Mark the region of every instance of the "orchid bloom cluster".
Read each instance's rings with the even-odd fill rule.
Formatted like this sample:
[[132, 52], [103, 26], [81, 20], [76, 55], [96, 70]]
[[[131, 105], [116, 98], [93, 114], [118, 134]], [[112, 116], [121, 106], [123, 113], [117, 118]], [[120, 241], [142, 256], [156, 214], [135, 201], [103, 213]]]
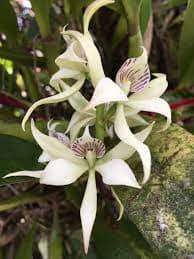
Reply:
[[[67, 46], [65, 52], [55, 59], [59, 69], [52, 77], [49, 84], [57, 91], [57, 94], [47, 98], [42, 99], [33, 104], [27, 112], [23, 120], [22, 125], [24, 130], [26, 122], [35, 108], [43, 104], [56, 103], [68, 101], [75, 111], [73, 114], [65, 133], [57, 132], [57, 123], [51, 122], [48, 123], [48, 135], [44, 134], [37, 129], [33, 120], [31, 120], [31, 128], [33, 136], [43, 151], [38, 160], [40, 162], [46, 164], [44, 170], [36, 171], [23, 171], [11, 173], [4, 177], [17, 176], [26, 176], [38, 178], [41, 184], [61, 186], [73, 183], [80, 178], [83, 174], [88, 176], [86, 188], [80, 210], [80, 214], [83, 233], [84, 247], [86, 253], [87, 253], [92, 230], [96, 216], [97, 206], [97, 189], [95, 176], [97, 171], [101, 176], [103, 183], [107, 185], [122, 185], [137, 188], [141, 188], [133, 172], [126, 161], [137, 151], [142, 161], [144, 175], [142, 184], [146, 183], [150, 177], [151, 165], [151, 157], [149, 147], [143, 143], [150, 133], [154, 123], [149, 124], [139, 113], [142, 111], [158, 113], [166, 117], [167, 121], [164, 128], [167, 128], [171, 122], [171, 113], [170, 108], [166, 101], [160, 98], [167, 88], [167, 83], [166, 76], [162, 74], [154, 74], [154, 79], [151, 80], [146, 50], [142, 46], [142, 53], [139, 57], [127, 59], [116, 74], [115, 82], [111, 79], [105, 76], [100, 55], [89, 32], [89, 27], [90, 21], [94, 13], [102, 6], [115, 2], [111, 0], [95, 0], [86, 10], [83, 17], [83, 34], [77, 31], [64, 29], [62, 33]], [[100, 104], [105, 106], [104, 111], [107, 119], [104, 126], [105, 130], [111, 128], [120, 141], [120, 142], [106, 152], [104, 141], [91, 136], [90, 130], [94, 125], [96, 121], [96, 110]], [[80, 91], [86, 79], [90, 81], [94, 89], [93, 95], [90, 102], [83, 96]], [[137, 126], [145, 126], [143, 130], [133, 135], [131, 128]], [[119, 220], [123, 212], [123, 206], [113, 189], [113, 194], [120, 206], [120, 211]], [[83, 135], [80, 137], [80, 132], [83, 128]], [[109, 130], [107, 130], [107, 137], [109, 137]]]

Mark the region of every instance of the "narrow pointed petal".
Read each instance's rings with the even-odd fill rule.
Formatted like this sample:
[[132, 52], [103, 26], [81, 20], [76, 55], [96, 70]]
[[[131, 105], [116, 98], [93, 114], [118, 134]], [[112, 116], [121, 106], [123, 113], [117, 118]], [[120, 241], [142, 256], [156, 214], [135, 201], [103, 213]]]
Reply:
[[165, 126], [163, 130], [167, 129], [169, 126], [171, 122], [171, 110], [169, 104], [164, 100], [160, 98], [153, 98], [153, 99], [138, 101], [129, 101], [128, 104], [132, 107], [136, 109], [138, 109], [142, 111], [152, 112], [160, 114], [166, 117], [167, 119], [166, 125]]
[[110, 79], [106, 77], [101, 80], [100, 81], [97, 86], [91, 99], [88, 106], [84, 109], [87, 110], [94, 107], [104, 103], [114, 102], [123, 101], [128, 101], [128, 99], [126, 95], [117, 84], [116, 84]]
[[68, 90], [50, 97], [42, 99], [36, 102], [29, 108], [22, 121], [22, 127], [24, 131], [25, 129], [25, 125], [27, 121], [31, 114], [34, 110], [35, 109], [41, 105], [46, 104], [62, 102], [66, 100], [72, 95], [79, 90], [82, 86], [85, 80], [86, 79], [82, 77], [79, 81], [78, 81]]
[[136, 179], [131, 169], [128, 165], [127, 163], [120, 159], [114, 159], [106, 162], [104, 164], [96, 165], [95, 169], [101, 174], [103, 182], [106, 184], [111, 185], [120, 185], [129, 186], [137, 188], [141, 188]]
[[[105, 155], [102, 160], [103, 161], [105, 161], [113, 159], [119, 159], [126, 160], [130, 158], [136, 151], [136, 150], [134, 147], [127, 144], [121, 141], [113, 148], [108, 152]], [[134, 135], [140, 142], [144, 142], [147, 138], [151, 132], [154, 124], [154, 121], [153, 123], [148, 126], [148, 127], [143, 130], [139, 132]]]
[[51, 161], [49, 160], [53, 160], [53, 157], [48, 154], [47, 152], [43, 151], [41, 155], [39, 156], [38, 161], [40, 163], [45, 163]]
[[124, 206], [116, 193], [113, 187], [111, 187], [112, 194], [115, 199], [117, 202], [119, 209], [119, 218], [118, 216], [117, 221], [120, 221], [123, 215], [124, 211]]
[[168, 83], [166, 79], [166, 75], [162, 74], [154, 74], [158, 76], [158, 77], [150, 81], [146, 88], [145, 88], [141, 91], [137, 93], [132, 94], [129, 98], [130, 101], [142, 101], [147, 99], [151, 99], [159, 97], [165, 92], [168, 86]]
[[70, 149], [56, 139], [56, 138], [48, 136], [39, 131], [35, 126], [33, 119], [31, 122], [31, 128], [33, 136], [34, 137], [36, 141], [43, 150], [44, 151], [54, 158], [61, 158], [66, 159], [79, 164], [80, 163], [82, 163], [83, 165], [84, 161], [83, 160], [75, 156], [71, 149]]
[[4, 176], [3, 178], [12, 177], [21, 176], [25, 176], [37, 178], [40, 178], [44, 171], [42, 170], [40, 171], [22, 171], [10, 173]]
[[44, 172], [41, 176], [40, 181], [41, 184], [52, 185], [58, 186], [67, 185], [72, 183], [76, 181], [83, 173], [87, 171], [88, 167], [86, 163], [86, 165], [80, 165], [73, 163], [70, 161], [62, 159], [58, 159], [54, 160], [49, 162], [49, 163], [44, 170]]
[[[76, 92], [76, 93], [71, 96], [70, 96], [68, 100], [70, 104], [74, 109], [75, 110], [80, 112], [80, 111], [84, 109], [84, 107], [86, 107], [89, 103], [85, 97], [79, 92]], [[64, 82], [62, 82], [64, 81], [60, 82], [60, 84], [63, 88], [65, 90], [69, 90], [71, 87]], [[95, 111], [94, 109], [90, 112], [94, 113]]]
[[90, 21], [95, 12], [103, 6], [113, 3], [114, 3], [114, 0], [98, 0], [94, 1], [89, 5], [85, 11], [83, 18], [84, 34], [88, 35], [86, 34], [90, 33], [88, 31]]
[[90, 37], [85, 36], [79, 32], [77, 31], [70, 30], [66, 31], [64, 29], [63, 34], [64, 35], [68, 35], [73, 37], [78, 40], [84, 51], [88, 64], [89, 72], [93, 86], [96, 87], [97, 83], [103, 78], [105, 77], [104, 72], [100, 55], [96, 47]]
[[60, 87], [60, 81], [63, 79], [67, 79], [71, 78], [72, 79], [76, 79], [76, 81], [81, 74], [79, 71], [72, 70], [67, 68], [62, 68], [54, 74], [52, 76], [49, 83], [53, 87], [58, 91], [58, 90]]
[[123, 107], [123, 105], [118, 105], [114, 125], [117, 136], [125, 143], [133, 147], [139, 154], [142, 161], [144, 172], [143, 184], [144, 183], [146, 183], [150, 176], [151, 166], [151, 156], [149, 148], [144, 144], [138, 140], [130, 130], [128, 126], [127, 122], [125, 118]]
[[150, 80], [150, 73], [147, 61], [148, 59], [147, 53], [146, 49], [142, 47], [143, 50], [142, 55], [136, 58], [130, 58], [126, 60], [117, 73], [116, 77], [116, 81], [120, 86], [125, 88], [126, 89], [130, 90], [130, 92], [138, 92], [143, 90], [147, 85]]
[[82, 228], [83, 234], [84, 248], [86, 255], [88, 251], [91, 234], [95, 220], [97, 207], [97, 194], [95, 177], [95, 173], [92, 169], [89, 173], [88, 181], [87, 184], [83, 200], [81, 206], [80, 213]]

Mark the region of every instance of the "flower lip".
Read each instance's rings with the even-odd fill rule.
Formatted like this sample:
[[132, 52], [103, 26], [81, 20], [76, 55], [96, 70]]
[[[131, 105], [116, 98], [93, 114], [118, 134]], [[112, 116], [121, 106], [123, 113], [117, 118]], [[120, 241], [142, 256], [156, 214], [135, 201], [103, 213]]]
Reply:
[[86, 156], [89, 151], [94, 152], [97, 158], [100, 158], [104, 156], [106, 149], [105, 151], [105, 146], [103, 142], [100, 140], [96, 138], [91, 138], [91, 140], [85, 141], [83, 141], [85, 140], [81, 137], [77, 139], [72, 143], [71, 148], [74, 152], [76, 156], [82, 157], [86, 157]]

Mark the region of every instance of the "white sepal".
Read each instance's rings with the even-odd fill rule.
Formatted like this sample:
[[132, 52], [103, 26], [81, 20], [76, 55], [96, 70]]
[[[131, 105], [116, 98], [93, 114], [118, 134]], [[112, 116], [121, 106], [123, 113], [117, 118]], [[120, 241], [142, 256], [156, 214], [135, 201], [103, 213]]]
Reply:
[[143, 184], [147, 182], [150, 176], [151, 166], [151, 156], [149, 148], [144, 144], [137, 139], [131, 131], [128, 126], [127, 122], [125, 118], [124, 112], [123, 105], [118, 105], [116, 113], [116, 115], [114, 123], [115, 131], [118, 137], [125, 143], [133, 147], [139, 154], [141, 158], [143, 166], [144, 172]]
[[[135, 152], [137, 150], [133, 147], [121, 141], [114, 147], [109, 151], [107, 152], [103, 158], [103, 161], [106, 161], [112, 159], [120, 159], [125, 160], [129, 159]], [[135, 134], [135, 136], [139, 141], [144, 142], [151, 132], [154, 124], [154, 121], [153, 123], [148, 126], [148, 127], [141, 131]]]
[[164, 100], [160, 98], [153, 98], [153, 99], [138, 101], [130, 101], [126, 104], [129, 105], [131, 107], [135, 108], [133, 109], [138, 109], [142, 111], [152, 112], [160, 114], [166, 117], [167, 119], [167, 121], [165, 127], [162, 129], [164, 130], [168, 128], [171, 122], [171, 110], [169, 104]]
[[132, 94], [129, 98], [130, 101], [142, 101], [147, 99], [151, 99], [159, 97], [165, 92], [168, 86], [168, 83], [166, 79], [166, 75], [164, 74], [154, 74], [158, 76], [158, 77], [150, 81], [150, 83], [141, 91], [137, 93]]
[[81, 164], [79, 163], [85, 164], [83, 160], [75, 156], [72, 150], [57, 140], [56, 138], [48, 136], [39, 131], [35, 126], [33, 119], [31, 122], [31, 128], [33, 136], [34, 137], [36, 141], [43, 150], [54, 158], [62, 158], [76, 163]]
[[94, 1], [86, 8], [83, 18], [84, 34], [87, 35], [89, 34], [88, 30], [90, 21], [92, 17], [97, 10], [103, 6], [113, 3], [114, 3], [114, 0], [97, 0], [95, 1]]
[[95, 169], [101, 174], [103, 182], [106, 184], [111, 185], [121, 185], [128, 186], [136, 188], [141, 188], [136, 179], [131, 169], [128, 165], [127, 163], [120, 159], [115, 159], [108, 161], [103, 164], [98, 165], [98, 162], [96, 165]]
[[20, 176], [25, 176], [37, 178], [40, 178], [44, 171], [42, 170], [38, 170], [40, 171], [22, 171], [10, 173], [4, 176], [3, 178], [11, 177]]
[[87, 254], [90, 240], [91, 234], [93, 227], [96, 215], [97, 207], [97, 192], [96, 187], [95, 172], [94, 170], [90, 170], [87, 184], [83, 200], [81, 206], [80, 213], [82, 228], [83, 233], [84, 249], [86, 254]]
[[117, 202], [119, 209], [119, 215], [117, 219], [117, 221], [120, 221], [123, 215], [124, 211], [124, 206], [116, 193], [113, 187], [111, 187], [112, 194], [115, 199]]

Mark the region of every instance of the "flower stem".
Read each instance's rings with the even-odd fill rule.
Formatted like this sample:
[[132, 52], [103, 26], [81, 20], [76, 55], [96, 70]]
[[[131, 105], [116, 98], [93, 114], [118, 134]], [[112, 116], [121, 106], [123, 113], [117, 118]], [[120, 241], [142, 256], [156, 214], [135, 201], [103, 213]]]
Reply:
[[141, 55], [142, 50], [141, 47], [143, 45], [142, 40], [142, 36], [140, 31], [140, 27], [139, 16], [140, 8], [142, 1], [143, 0], [120, 0], [125, 16], [127, 24], [128, 30], [128, 55], [131, 57], [135, 57]]
[[104, 139], [105, 134], [104, 115], [104, 105], [101, 105], [97, 107], [96, 112], [96, 121], [95, 128], [96, 138], [97, 138], [103, 141]]

